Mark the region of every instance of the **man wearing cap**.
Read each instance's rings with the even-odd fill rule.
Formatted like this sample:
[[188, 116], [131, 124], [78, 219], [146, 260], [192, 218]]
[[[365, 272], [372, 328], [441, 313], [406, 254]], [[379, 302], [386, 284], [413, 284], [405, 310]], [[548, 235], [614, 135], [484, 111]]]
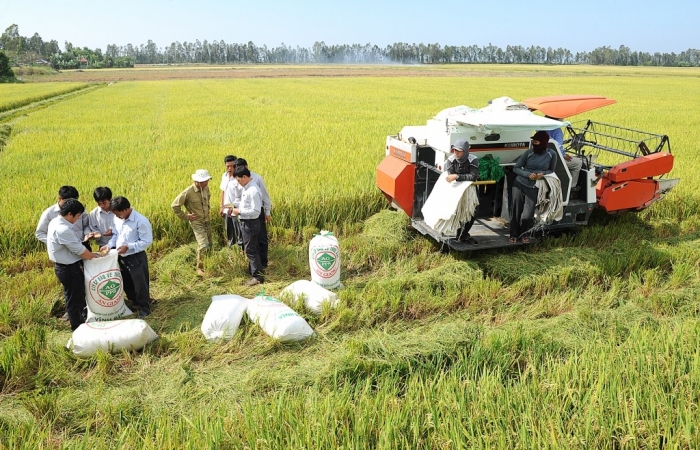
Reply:
[[192, 176], [194, 183], [179, 194], [174, 200], [171, 205], [172, 209], [179, 218], [190, 223], [196, 238], [198, 245], [196, 269], [198, 275], [204, 276], [203, 263], [203, 253], [210, 248], [212, 244], [210, 216], [210, 194], [208, 186], [208, 182], [211, 178], [209, 171], [202, 169], [198, 169]]
[[[465, 140], [457, 140], [451, 147], [451, 154], [445, 164], [444, 170], [448, 173], [446, 180], [449, 182], [457, 181], [461, 182], [466, 181], [476, 181], [479, 176], [479, 165], [478, 158], [469, 152], [469, 143]], [[477, 244], [477, 241], [470, 236], [469, 232], [475, 220], [475, 214], [473, 214], [471, 220], [463, 225], [457, 232], [456, 240], [465, 243]]]

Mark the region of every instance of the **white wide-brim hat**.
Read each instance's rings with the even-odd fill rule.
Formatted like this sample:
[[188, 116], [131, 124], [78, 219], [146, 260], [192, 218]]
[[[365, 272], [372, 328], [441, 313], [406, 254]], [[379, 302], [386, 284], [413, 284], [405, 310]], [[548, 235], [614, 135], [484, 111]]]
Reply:
[[208, 170], [203, 169], [199, 169], [192, 175], [192, 179], [197, 182], [202, 182], [210, 180], [212, 178], [209, 173]]

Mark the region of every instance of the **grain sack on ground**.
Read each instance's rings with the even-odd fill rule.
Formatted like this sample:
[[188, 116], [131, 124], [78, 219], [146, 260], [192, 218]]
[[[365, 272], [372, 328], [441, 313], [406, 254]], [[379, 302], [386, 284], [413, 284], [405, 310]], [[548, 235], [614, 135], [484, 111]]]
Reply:
[[259, 325], [263, 331], [274, 339], [284, 342], [301, 341], [311, 336], [313, 331], [306, 321], [288, 306], [277, 299], [269, 296], [257, 296], [249, 302], [247, 310], [248, 315], [251, 321]]
[[137, 319], [85, 323], [79, 326], [73, 333], [72, 338], [68, 341], [67, 346], [75, 354], [82, 357], [88, 357], [93, 355], [100, 349], [111, 353], [115, 353], [125, 350], [140, 350], [148, 343], [155, 340], [159, 337], [144, 320]]
[[201, 326], [201, 330], [207, 340], [231, 339], [239, 327], [241, 319], [247, 308], [249, 300], [243, 297], [236, 295], [229, 294], [225, 295], [212, 296], [212, 301], [205, 315]]
[[329, 231], [323, 230], [311, 240], [309, 247], [309, 260], [311, 276], [311, 281], [327, 289], [336, 289], [341, 287], [340, 278], [340, 250], [337, 238]]
[[118, 263], [117, 250], [111, 250], [107, 255], [90, 260], [84, 261], [84, 268], [86, 300], [88, 311], [87, 321], [106, 321], [118, 319], [132, 314], [131, 310], [127, 307], [124, 301], [122, 278]]
[[280, 295], [289, 294], [295, 300], [302, 298], [307, 308], [315, 314], [321, 314], [323, 303], [327, 303], [332, 307], [336, 307], [338, 300], [338, 295], [308, 280], [300, 280], [291, 284], [282, 291]]

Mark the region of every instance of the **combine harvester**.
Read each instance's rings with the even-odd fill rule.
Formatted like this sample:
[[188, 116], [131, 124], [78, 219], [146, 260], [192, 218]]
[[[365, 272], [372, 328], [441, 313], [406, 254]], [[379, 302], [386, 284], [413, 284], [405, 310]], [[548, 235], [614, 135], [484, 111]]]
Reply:
[[[399, 134], [386, 138], [386, 156], [376, 170], [376, 184], [394, 207], [403, 211], [410, 217], [414, 228], [456, 251], [468, 251], [517, 245], [509, 243], [507, 187], [515, 177], [512, 168], [515, 162], [530, 146], [530, 138], [535, 130], [551, 130], [564, 127], [564, 148], [567, 154], [581, 158], [583, 163], [576, 187], [571, 185], [572, 177], [560, 152], [556, 151], [558, 159], [555, 172], [561, 183], [563, 212], [561, 219], [549, 223], [540, 221], [535, 226], [538, 233], [543, 235], [552, 230], [564, 230], [587, 224], [594, 207], [611, 214], [643, 210], [659, 200], [678, 183], [678, 179], [662, 179], [674, 166], [668, 136], [660, 135], [588, 120], [574, 123], [562, 120], [574, 115], [617, 102], [604, 97], [587, 95], [572, 95], [534, 98], [518, 102], [506, 96], [493, 100], [486, 107], [479, 109], [462, 106], [445, 109], [421, 126], [405, 126]], [[474, 183], [479, 202], [476, 212], [476, 220], [470, 232], [476, 243], [462, 243], [429, 226], [424, 220], [422, 210], [450, 154], [451, 146], [459, 139], [466, 139], [470, 145], [470, 152], [479, 158], [481, 165], [501, 166], [505, 175], [498, 179], [481, 179]], [[539, 111], [548, 117], [539, 116], [532, 111]], [[556, 148], [554, 141], [549, 141], [550, 148]]]

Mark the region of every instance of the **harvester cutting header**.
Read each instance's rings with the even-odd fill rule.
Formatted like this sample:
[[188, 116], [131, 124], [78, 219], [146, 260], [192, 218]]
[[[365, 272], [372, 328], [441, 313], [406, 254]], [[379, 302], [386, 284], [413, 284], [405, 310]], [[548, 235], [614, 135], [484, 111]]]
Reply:
[[[536, 97], [519, 102], [507, 97], [495, 98], [485, 107], [478, 109], [462, 106], [445, 109], [421, 126], [405, 126], [398, 134], [386, 138], [386, 156], [377, 169], [377, 185], [393, 206], [405, 212], [417, 230], [458, 251], [502, 247], [514, 243], [527, 243], [538, 234], [586, 225], [594, 208], [599, 208], [611, 214], [643, 210], [662, 198], [679, 180], [663, 178], [674, 166], [668, 136], [588, 120], [574, 123], [564, 120], [574, 115], [615, 103], [613, 99], [589, 95]], [[478, 181], [452, 181], [442, 172], [453, 171], [464, 151], [478, 170]], [[531, 222], [520, 221], [526, 228], [521, 235], [513, 236], [513, 227], [508, 228], [512, 214], [522, 217], [522, 202], [518, 201], [521, 191], [525, 192], [525, 211], [529, 197], [535, 211]], [[551, 170], [535, 170], [527, 166], [548, 156]], [[548, 142], [538, 142], [534, 136], [552, 136]], [[466, 228], [468, 239], [459, 236]], [[547, 135], [532, 133], [546, 130]], [[544, 116], [533, 113], [539, 110]]]

